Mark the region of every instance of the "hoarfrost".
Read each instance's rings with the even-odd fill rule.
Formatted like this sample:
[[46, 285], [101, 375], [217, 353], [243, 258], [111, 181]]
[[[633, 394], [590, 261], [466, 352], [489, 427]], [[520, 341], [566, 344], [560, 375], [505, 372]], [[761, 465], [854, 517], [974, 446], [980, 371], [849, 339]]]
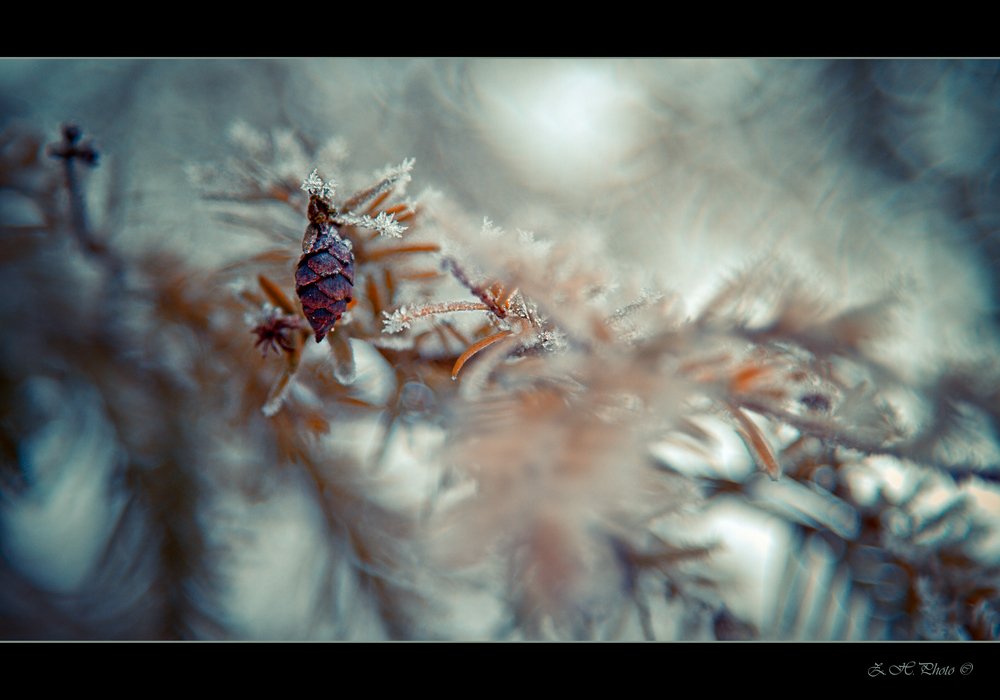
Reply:
[[398, 238], [402, 238], [402, 232], [408, 228], [395, 220], [394, 216], [383, 211], [374, 218], [367, 215], [343, 214], [337, 217], [337, 220], [345, 224], [371, 229], [376, 231], [381, 235], [385, 237]]
[[301, 189], [312, 196], [316, 196], [325, 200], [331, 200], [335, 191], [335, 182], [332, 180], [325, 182], [318, 176], [318, 169], [314, 169], [307, 179], [302, 182]]
[[399, 333], [409, 328], [410, 324], [407, 318], [407, 306], [402, 306], [391, 313], [383, 310], [383, 333], [390, 334], [394, 334]]

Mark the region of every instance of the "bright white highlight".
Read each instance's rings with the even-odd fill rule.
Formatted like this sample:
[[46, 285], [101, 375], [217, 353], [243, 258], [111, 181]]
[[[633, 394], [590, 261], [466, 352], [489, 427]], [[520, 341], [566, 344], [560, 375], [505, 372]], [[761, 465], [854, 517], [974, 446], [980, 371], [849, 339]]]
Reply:
[[534, 186], [549, 190], [586, 189], [609, 185], [619, 166], [636, 144], [640, 129], [638, 101], [631, 87], [614, 65], [575, 61], [503, 61], [477, 65], [485, 132], [493, 147]]

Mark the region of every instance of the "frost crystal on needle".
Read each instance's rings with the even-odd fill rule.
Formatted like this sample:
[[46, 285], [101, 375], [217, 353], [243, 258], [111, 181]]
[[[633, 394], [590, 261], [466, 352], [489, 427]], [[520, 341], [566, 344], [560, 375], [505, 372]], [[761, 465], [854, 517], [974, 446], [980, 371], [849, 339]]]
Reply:
[[375, 173], [376, 178], [378, 178], [379, 184], [369, 192], [369, 197], [374, 197], [381, 193], [390, 189], [394, 189], [397, 194], [403, 194], [407, 185], [412, 179], [410, 173], [415, 162], [415, 158], [407, 158], [400, 164], [396, 166], [389, 166]]
[[318, 176], [318, 169], [314, 169], [307, 179], [302, 182], [301, 189], [309, 194], [320, 198], [326, 200], [332, 199], [335, 189], [335, 184], [332, 180], [325, 182]]
[[391, 313], [383, 310], [383, 325], [384, 323], [383, 333], [390, 334], [399, 333], [409, 328], [410, 324], [406, 317], [407, 311], [405, 305]]
[[367, 228], [374, 230], [384, 237], [401, 238], [403, 232], [407, 227], [397, 222], [393, 216], [383, 211], [378, 214], [374, 219], [367, 215], [358, 215], [346, 213], [339, 216], [338, 220], [345, 224]]
[[382, 178], [396, 184], [402, 185], [408, 183], [411, 179], [410, 173], [415, 163], [415, 158], [407, 158], [400, 165], [386, 169], [383, 174]]

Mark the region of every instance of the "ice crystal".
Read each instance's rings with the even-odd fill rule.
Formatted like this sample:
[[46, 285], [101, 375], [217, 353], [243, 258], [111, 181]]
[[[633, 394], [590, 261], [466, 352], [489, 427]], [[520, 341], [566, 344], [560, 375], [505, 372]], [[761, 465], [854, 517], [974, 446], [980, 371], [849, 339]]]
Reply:
[[327, 201], [332, 200], [335, 190], [335, 184], [333, 180], [325, 182], [318, 174], [318, 169], [314, 169], [305, 181], [302, 182], [301, 189], [311, 195]]
[[383, 311], [383, 333], [390, 334], [400, 333], [406, 330], [410, 327], [410, 323], [407, 317], [407, 309], [405, 305], [400, 307], [391, 313], [387, 311]]
[[387, 182], [401, 186], [407, 184], [411, 179], [411, 172], [415, 163], [415, 158], [405, 158], [402, 163], [397, 166], [389, 167], [382, 173], [381, 178]]
[[388, 166], [375, 174], [380, 183], [372, 190], [371, 196], [376, 196], [391, 189], [396, 191], [396, 193], [401, 195], [405, 192], [406, 186], [412, 179], [411, 172], [415, 162], [415, 158], [406, 158], [401, 164], [394, 166]]
[[488, 240], [492, 240], [500, 238], [504, 232], [502, 228], [497, 226], [488, 218], [484, 217], [481, 230], [480, 232], [482, 237]]
[[385, 237], [396, 238], [401, 238], [403, 232], [407, 227], [396, 221], [394, 216], [383, 211], [373, 218], [367, 215], [343, 214], [337, 217], [338, 221], [348, 225], [357, 226], [377, 231], [381, 235]]

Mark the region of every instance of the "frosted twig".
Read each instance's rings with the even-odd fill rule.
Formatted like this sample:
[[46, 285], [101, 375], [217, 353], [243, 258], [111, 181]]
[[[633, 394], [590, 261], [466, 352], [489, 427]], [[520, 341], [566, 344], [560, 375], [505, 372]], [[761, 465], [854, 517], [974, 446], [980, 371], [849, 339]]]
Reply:
[[397, 186], [409, 182], [411, 178], [410, 173], [415, 161], [412, 157], [404, 160], [400, 165], [388, 170], [377, 184], [350, 197], [342, 206], [342, 211], [352, 211], [383, 193], [387, 192]]
[[398, 333], [409, 328], [412, 321], [422, 317], [438, 314], [462, 311], [491, 311], [490, 306], [479, 302], [456, 301], [424, 305], [417, 307], [410, 308], [403, 306], [391, 313], [383, 311], [383, 332], [389, 334]]

